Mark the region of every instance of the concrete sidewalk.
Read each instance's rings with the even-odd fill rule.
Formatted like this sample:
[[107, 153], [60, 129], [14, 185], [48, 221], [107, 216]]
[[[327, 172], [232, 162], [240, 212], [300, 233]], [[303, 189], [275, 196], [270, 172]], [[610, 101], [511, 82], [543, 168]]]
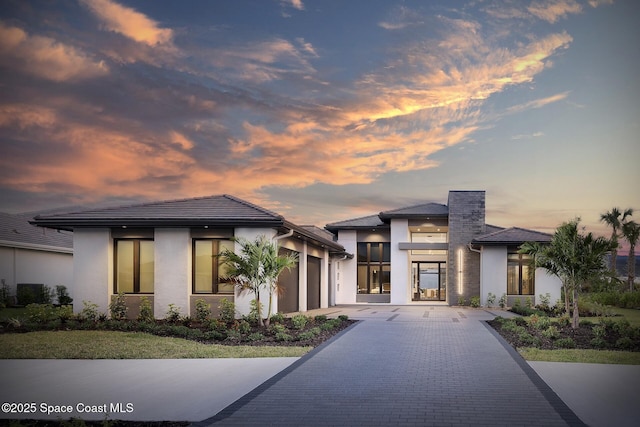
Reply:
[[[104, 409], [111, 413], [109, 419], [148, 421], [199, 421], [212, 416], [297, 360], [299, 358], [253, 358], [247, 359], [99, 360], [0, 360], [0, 370], [2, 377], [0, 388], [0, 403], [36, 403], [36, 413], [12, 413], [0, 412], [0, 419], [67, 419], [74, 417], [86, 420], [105, 420]], [[121, 403], [122, 412], [114, 412], [117, 406]], [[53, 407], [49, 414], [48, 405]]]

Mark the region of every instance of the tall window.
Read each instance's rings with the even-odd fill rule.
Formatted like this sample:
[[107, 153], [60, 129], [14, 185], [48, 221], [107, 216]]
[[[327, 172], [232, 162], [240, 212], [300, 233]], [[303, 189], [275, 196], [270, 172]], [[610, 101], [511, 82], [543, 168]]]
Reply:
[[234, 284], [224, 280], [227, 275], [227, 268], [218, 256], [224, 249], [234, 250], [234, 243], [228, 240], [210, 239], [196, 239], [193, 244], [193, 293], [233, 293], [234, 289]]
[[507, 291], [508, 295], [534, 295], [535, 275], [535, 271], [531, 264], [532, 260], [530, 256], [516, 253], [509, 253], [507, 256]]
[[373, 243], [359, 242], [357, 246], [358, 271], [357, 275], [358, 289], [358, 293], [363, 294], [386, 294], [390, 293], [390, 243]]
[[134, 293], [154, 293], [154, 244], [153, 240], [134, 239], [119, 239], [115, 241], [116, 263], [115, 268], [116, 272], [115, 276], [115, 292]]

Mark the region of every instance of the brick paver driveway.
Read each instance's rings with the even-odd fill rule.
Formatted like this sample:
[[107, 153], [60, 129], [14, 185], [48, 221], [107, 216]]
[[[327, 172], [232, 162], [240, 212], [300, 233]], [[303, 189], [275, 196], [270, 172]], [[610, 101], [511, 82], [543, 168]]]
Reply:
[[510, 352], [481, 321], [493, 318], [493, 314], [482, 310], [452, 308], [445, 306], [347, 306], [321, 310], [333, 316], [346, 314], [353, 318], [363, 320], [331, 342], [298, 362], [210, 419], [198, 424], [228, 426], [390, 426], [397, 425], [426, 426], [467, 425], [480, 426], [583, 425], [573, 412], [545, 385], [527, 364], [517, 360]]

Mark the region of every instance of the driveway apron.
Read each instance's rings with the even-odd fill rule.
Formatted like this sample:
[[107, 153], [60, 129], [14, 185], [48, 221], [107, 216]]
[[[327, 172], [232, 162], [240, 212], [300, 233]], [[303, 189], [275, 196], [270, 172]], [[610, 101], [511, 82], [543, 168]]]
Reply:
[[494, 315], [484, 310], [460, 309], [442, 306], [364, 307], [352, 306], [329, 309], [331, 316], [346, 314], [361, 321], [309, 357], [304, 358], [216, 415], [197, 425], [244, 426], [372, 426], [376, 425], [439, 426], [453, 425], [494, 426], [538, 425], [553, 426], [582, 424], [572, 411], [551, 391], [523, 361], [518, 361], [481, 320], [493, 319]]

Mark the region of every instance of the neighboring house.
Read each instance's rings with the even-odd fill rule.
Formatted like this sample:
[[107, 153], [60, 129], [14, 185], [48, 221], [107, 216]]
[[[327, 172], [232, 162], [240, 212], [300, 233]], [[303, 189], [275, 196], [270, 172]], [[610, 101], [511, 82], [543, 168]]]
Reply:
[[[274, 312], [294, 312], [326, 307], [335, 299], [329, 282], [333, 259], [348, 256], [342, 246], [334, 241], [330, 233], [313, 227], [295, 225], [276, 213], [229, 195], [215, 196], [150, 203], [53, 215], [42, 215], [35, 217], [32, 223], [39, 226], [72, 231], [75, 252], [73, 265], [75, 312], [83, 309], [82, 301], [89, 301], [98, 305], [100, 311], [107, 312], [109, 303], [116, 293], [125, 292], [130, 317], [136, 317], [141, 297], [145, 296], [151, 300], [155, 317], [164, 318], [170, 304], [177, 306], [183, 315], [195, 314], [195, 300], [205, 299], [215, 311], [222, 297], [233, 300], [239, 313], [248, 315], [252, 294], [238, 292], [231, 283], [225, 282], [225, 267], [217, 256], [225, 248], [234, 248], [233, 236], [252, 240], [261, 235], [278, 240], [282, 250], [297, 254], [299, 261], [296, 267], [279, 278], [285, 293], [274, 299]], [[266, 309], [267, 292], [260, 294]]]
[[463, 299], [468, 303], [471, 297], [480, 296], [483, 306], [489, 293], [496, 295], [496, 302], [505, 293], [511, 305], [515, 299], [530, 300], [535, 304], [536, 296], [549, 293], [553, 304], [560, 296], [560, 283], [558, 279], [548, 275], [541, 269], [534, 271], [528, 267], [528, 259], [515, 251], [524, 241], [550, 242], [551, 235], [521, 228], [506, 229], [485, 224], [485, 191], [450, 191], [447, 204], [428, 203], [415, 206], [381, 212], [375, 215], [327, 224], [326, 229], [337, 235], [337, 241], [355, 258], [336, 261], [334, 272], [336, 304], [368, 303], [417, 304], [432, 301], [441, 301], [453, 306]]
[[0, 213], [0, 277], [7, 285], [11, 296], [16, 297], [18, 284], [40, 284], [45, 285], [54, 290], [57, 285], [66, 285], [69, 292], [73, 297], [73, 238], [72, 233], [48, 228], [42, 228], [29, 224], [34, 214], [16, 214]]

